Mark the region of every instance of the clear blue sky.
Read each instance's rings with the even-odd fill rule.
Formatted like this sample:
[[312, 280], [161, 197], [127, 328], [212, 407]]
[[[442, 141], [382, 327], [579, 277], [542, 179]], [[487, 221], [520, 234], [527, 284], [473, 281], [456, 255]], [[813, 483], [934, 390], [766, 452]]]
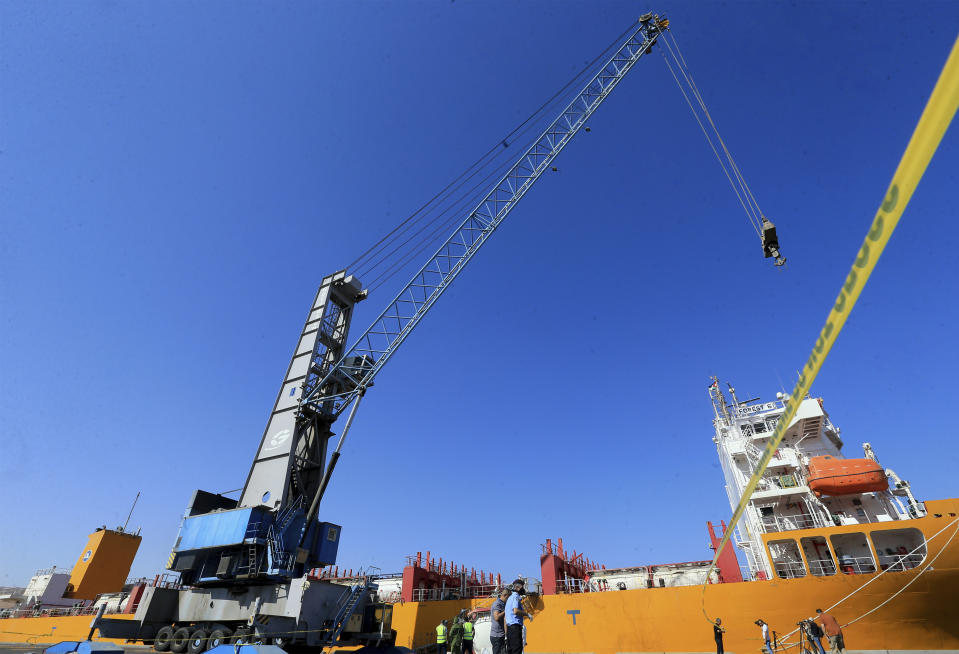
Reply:
[[[72, 565], [94, 526], [122, 524], [136, 491], [144, 493], [131, 522], [145, 537], [133, 574], [161, 571], [192, 490], [224, 491], [241, 487], [316, 286], [324, 275], [345, 265], [499, 140], [648, 7], [634, 2], [456, 2], [3, 3], [0, 7], [0, 465], [0, 584], [24, 584], [37, 567]], [[643, 59], [538, 184], [384, 370], [362, 405], [322, 509], [322, 518], [344, 525], [340, 564], [400, 570], [406, 554], [426, 551], [480, 568], [537, 575], [539, 544], [551, 536], [610, 566], [708, 558], [705, 522], [730, 516], [712, 441], [707, 381], [715, 373], [750, 397], [791, 388], [877, 207], [959, 28], [957, 3], [663, 3], [675, 35], [717, 121], [766, 213], [777, 223], [789, 267], [781, 273], [760, 257], [759, 244], [657, 52]], [[959, 458], [949, 397], [956, 375], [959, 131], [952, 126], [815, 387], [853, 454], [866, 440], [924, 499], [956, 496]], [[360, 307], [353, 327], [357, 334], [392, 297], [385, 286]]]

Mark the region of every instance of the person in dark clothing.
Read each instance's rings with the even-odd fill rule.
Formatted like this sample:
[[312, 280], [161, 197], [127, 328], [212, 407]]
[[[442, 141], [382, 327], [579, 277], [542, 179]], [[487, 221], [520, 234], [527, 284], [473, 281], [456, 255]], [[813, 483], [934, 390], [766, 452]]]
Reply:
[[506, 601], [510, 595], [510, 589], [504, 586], [500, 590], [497, 598], [492, 605], [490, 612], [491, 621], [490, 625], [490, 637], [493, 654], [505, 654], [506, 645], [505, 616], [505, 609]]
[[450, 628], [449, 633], [449, 654], [462, 654], [463, 636], [464, 632], [462, 618], [458, 616], [454, 620], [453, 624]]
[[533, 619], [531, 614], [523, 608], [522, 597], [525, 592], [523, 579], [516, 579], [512, 585], [512, 592], [506, 603], [505, 612], [507, 654], [523, 654], [524, 643], [523, 624], [525, 618]]
[[818, 624], [812, 619], [808, 619], [801, 622], [808, 641], [816, 647], [812, 654], [825, 654], [821, 639], [824, 633]]
[[721, 618], [716, 618], [714, 626], [714, 636], [716, 644], [717, 654], [724, 654], [723, 639], [723, 633], [725, 633], [725, 629], [721, 627]]

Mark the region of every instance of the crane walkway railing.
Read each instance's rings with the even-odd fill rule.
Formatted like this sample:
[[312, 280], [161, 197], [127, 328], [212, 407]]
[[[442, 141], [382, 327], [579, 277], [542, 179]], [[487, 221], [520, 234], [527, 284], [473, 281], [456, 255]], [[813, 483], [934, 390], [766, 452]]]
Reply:
[[351, 586], [348, 594], [341, 605], [332, 623], [332, 627], [324, 640], [327, 645], [335, 645], [350, 618], [354, 613], [363, 595], [370, 590], [370, 584], [358, 585]]

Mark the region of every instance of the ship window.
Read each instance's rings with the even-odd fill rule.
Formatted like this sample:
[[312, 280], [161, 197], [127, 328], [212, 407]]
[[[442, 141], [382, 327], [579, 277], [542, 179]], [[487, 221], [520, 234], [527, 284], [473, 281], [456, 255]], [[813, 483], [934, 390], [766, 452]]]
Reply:
[[926, 557], [927, 551], [924, 536], [920, 530], [913, 528], [874, 531], [870, 533], [878, 558], [880, 569], [891, 572], [902, 571], [914, 568], [921, 564]]
[[741, 429], [743, 436], [748, 437], [753, 435], [753, 433], [751, 425], [743, 425], [742, 424]]
[[768, 542], [772, 562], [775, 573], [779, 578], [785, 579], [803, 577], [806, 575], [806, 570], [801, 557], [798, 547], [794, 539], [773, 541]]
[[835, 534], [830, 537], [832, 546], [839, 564], [839, 570], [845, 574], [870, 574], [876, 571], [875, 563], [864, 534], [860, 533], [847, 533], [843, 534]]
[[763, 433], [767, 431], [767, 427], [766, 427], [765, 423], [760, 422], [754, 424], [753, 427], [755, 433]]
[[837, 571], [835, 564], [825, 538], [819, 536], [802, 538], [800, 542], [811, 574], [815, 576], [828, 576], [835, 575]]

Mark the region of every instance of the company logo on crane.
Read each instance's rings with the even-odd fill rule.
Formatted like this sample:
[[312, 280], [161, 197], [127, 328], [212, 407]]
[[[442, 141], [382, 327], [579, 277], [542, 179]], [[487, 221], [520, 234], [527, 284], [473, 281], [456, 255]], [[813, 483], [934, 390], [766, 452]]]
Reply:
[[278, 448], [286, 442], [291, 436], [291, 429], [283, 429], [273, 434], [268, 440], [264, 450], [273, 450]]

